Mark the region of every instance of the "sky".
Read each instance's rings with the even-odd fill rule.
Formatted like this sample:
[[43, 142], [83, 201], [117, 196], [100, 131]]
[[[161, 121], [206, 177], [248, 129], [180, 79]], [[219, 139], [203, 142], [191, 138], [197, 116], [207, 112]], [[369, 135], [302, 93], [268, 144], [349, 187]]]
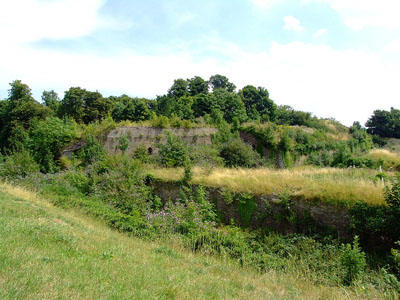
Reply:
[[62, 99], [65, 90], [76, 86], [101, 92], [104, 96], [127, 94], [131, 96], [154, 98], [167, 92], [174, 79], [200, 76], [206, 79], [215, 74], [226, 75], [239, 89], [249, 84], [267, 88], [271, 98], [279, 105], [289, 105], [296, 109], [310, 112], [319, 117], [334, 118], [347, 125], [359, 120], [363, 125], [376, 109], [400, 108], [400, 17], [400, 1], [394, 0], [164, 0], [0, 0], [0, 100], [8, 97], [9, 83], [18, 79], [29, 85], [35, 98], [40, 101], [43, 90], [55, 90]]

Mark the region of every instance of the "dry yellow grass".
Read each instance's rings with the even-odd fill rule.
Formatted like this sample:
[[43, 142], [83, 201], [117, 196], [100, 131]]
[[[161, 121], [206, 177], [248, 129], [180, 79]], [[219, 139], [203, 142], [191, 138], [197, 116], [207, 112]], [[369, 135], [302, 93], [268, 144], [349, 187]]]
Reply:
[[372, 159], [377, 160], [382, 159], [383, 161], [383, 166], [387, 169], [392, 168], [397, 169], [400, 165], [400, 154], [391, 151], [386, 149], [373, 149], [365, 156]]
[[[252, 169], [239, 169], [217, 168], [208, 173], [206, 169], [195, 168], [192, 183], [210, 186], [227, 188], [237, 192], [245, 192], [257, 194], [269, 194], [287, 189], [294, 195], [308, 200], [350, 205], [357, 201], [363, 201], [370, 204], [384, 204], [383, 189], [383, 184], [373, 179], [377, 172], [372, 170], [325, 168], [321, 169], [304, 167], [287, 170], [279, 170], [266, 168]], [[178, 180], [182, 178], [183, 174], [183, 169], [160, 169], [152, 168], [147, 171], [152, 174], [157, 178], [165, 180]]]

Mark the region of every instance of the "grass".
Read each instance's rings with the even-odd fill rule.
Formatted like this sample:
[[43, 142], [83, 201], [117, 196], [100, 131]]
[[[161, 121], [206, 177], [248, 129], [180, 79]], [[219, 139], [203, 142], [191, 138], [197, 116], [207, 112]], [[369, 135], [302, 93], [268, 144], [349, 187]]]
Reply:
[[[363, 201], [370, 204], [379, 205], [384, 204], [383, 189], [383, 184], [375, 180], [376, 171], [372, 170], [360, 169], [316, 168], [303, 167], [285, 170], [279, 170], [266, 168], [252, 169], [241, 169], [217, 168], [210, 170], [195, 168], [192, 183], [210, 186], [227, 188], [237, 192], [244, 192], [258, 194], [270, 194], [287, 189], [294, 195], [310, 201], [315, 201], [331, 203], [343, 205], [350, 205], [358, 201]], [[180, 180], [183, 175], [183, 170], [179, 169], [153, 168], [149, 167], [148, 172], [157, 178], [165, 180]]]
[[395, 170], [400, 168], [400, 154], [386, 149], [373, 149], [365, 156], [367, 157], [376, 160], [380, 160], [380, 158], [383, 162], [382, 168], [383, 167], [386, 169], [391, 169], [389, 168], [395, 169]]
[[0, 187], [0, 299], [7, 299], [189, 299], [366, 299], [384, 299], [384, 295], [380, 294], [370, 286], [351, 288], [322, 286], [313, 285], [295, 274], [272, 272], [261, 274], [240, 267], [233, 262], [192, 253], [184, 250], [177, 241], [146, 242], [109, 229], [102, 223], [84, 215], [76, 210], [63, 210], [38, 197], [34, 193], [2, 183]]

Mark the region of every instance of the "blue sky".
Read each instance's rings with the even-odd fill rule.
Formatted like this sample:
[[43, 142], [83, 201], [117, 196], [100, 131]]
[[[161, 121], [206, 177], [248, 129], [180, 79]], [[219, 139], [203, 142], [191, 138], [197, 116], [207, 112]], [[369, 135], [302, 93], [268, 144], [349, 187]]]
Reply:
[[356, 119], [364, 123], [375, 109], [388, 109], [392, 106], [399, 108], [400, 92], [398, 86], [398, 74], [400, 70], [400, 5], [394, 0], [217, 0], [168, 0], [131, 1], [123, 0], [1, 0], [0, 8], [0, 98], [7, 98], [8, 83], [16, 79], [21, 79], [30, 86], [38, 100], [43, 90], [55, 89], [61, 96], [69, 87], [76, 86], [99, 91], [105, 95], [118, 95], [124, 93], [134, 96], [152, 97], [165, 93], [175, 78], [188, 78], [199, 75], [205, 78], [217, 73], [224, 74], [240, 88], [247, 84], [266, 87], [277, 104], [289, 104], [297, 109], [309, 111], [321, 117], [333, 117], [349, 125]]

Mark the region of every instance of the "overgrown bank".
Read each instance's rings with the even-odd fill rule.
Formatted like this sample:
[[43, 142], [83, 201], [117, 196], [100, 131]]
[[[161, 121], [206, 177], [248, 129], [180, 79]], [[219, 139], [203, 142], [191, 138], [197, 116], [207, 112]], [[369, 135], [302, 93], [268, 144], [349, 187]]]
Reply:
[[[294, 274], [314, 283], [338, 287], [350, 285], [352, 289], [357, 290], [362, 287], [378, 289], [381, 293], [396, 298], [399, 285], [395, 276], [396, 272], [395, 256], [369, 253], [364, 253], [357, 242], [342, 245], [335, 237], [323, 236], [316, 234], [307, 235], [295, 234], [283, 236], [264, 229], [249, 231], [234, 224], [226, 225], [213, 203], [208, 201], [207, 190], [203, 188], [193, 189], [183, 189], [180, 197], [164, 203], [154, 192], [138, 162], [124, 155], [120, 156], [107, 156], [102, 160], [93, 163], [84, 169], [73, 169], [55, 174], [36, 174], [13, 180], [16, 184], [25, 186], [36, 190], [51, 200], [56, 205], [65, 208], [78, 207], [88, 214], [99, 218], [111, 227], [135, 236], [152, 240], [173, 238], [178, 239], [191, 251], [226, 257], [234, 260], [244, 267], [248, 267], [260, 272], [281, 271], [288, 274]], [[250, 222], [249, 212], [253, 205], [249, 198], [240, 201], [241, 221]], [[290, 223], [291, 217], [290, 213], [281, 215]]]

